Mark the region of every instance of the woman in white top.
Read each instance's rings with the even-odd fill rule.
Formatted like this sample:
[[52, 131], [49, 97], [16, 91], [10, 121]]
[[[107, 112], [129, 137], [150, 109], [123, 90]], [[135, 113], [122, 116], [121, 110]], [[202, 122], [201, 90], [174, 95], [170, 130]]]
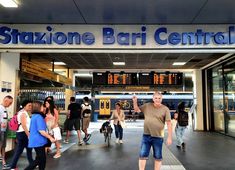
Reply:
[[32, 101], [26, 100], [22, 102], [22, 109], [18, 112], [17, 117], [17, 118], [19, 125], [20, 123], [19, 128], [16, 133], [17, 143], [13, 158], [11, 164], [11, 169], [16, 169], [16, 166], [19, 159], [24, 149], [25, 148], [26, 148], [27, 154], [27, 158], [29, 162], [29, 163], [33, 162], [32, 153], [32, 148], [28, 148], [29, 126], [30, 128], [30, 115], [32, 108]]
[[123, 135], [123, 127], [122, 127], [124, 123], [125, 117], [124, 111], [120, 109], [122, 108], [121, 107], [120, 103], [116, 103], [115, 106], [115, 110], [113, 110], [112, 115], [110, 119], [115, 121], [113, 122], [115, 129], [116, 143], [118, 143], [122, 144], [124, 142], [122, 141]]
[[60, 140], [62, 139], [59, 126], [58, 124], [59, 122], [59, 113], [54, 104], [54, 101], [50, 100], [48, 100], [45, 102], [46, 112], [46, 117], [45, 119], [47, 127], [49, 134], [53, 135], [56, 141], [55, 143], [56, 147], [56, 154], [52, 157], [55, 158], [59, 158], [61, 156], [60, 147]]

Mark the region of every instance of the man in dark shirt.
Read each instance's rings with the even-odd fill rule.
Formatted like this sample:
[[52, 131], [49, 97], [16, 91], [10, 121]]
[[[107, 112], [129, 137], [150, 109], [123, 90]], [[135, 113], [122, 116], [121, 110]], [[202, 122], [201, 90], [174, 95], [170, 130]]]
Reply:
[[70, 134], [73, 129], [74, 128], [77, 132], [78, 137], [79, 145], [82, 145], [83, 143], [81, 136], [80, 126], [81, 118], [81, 109], [82, 109], [80, 104], [78, 103], [76, 103], [75, 97], [71, 97], [70, 99], [70, 103], [68, 107], [68, 111], [67, 115], [68, 121], [68, 131], [66, 135], [66, 139], [63, 141], [66, 143], [68, 143], [68, 140], [70, 136]]

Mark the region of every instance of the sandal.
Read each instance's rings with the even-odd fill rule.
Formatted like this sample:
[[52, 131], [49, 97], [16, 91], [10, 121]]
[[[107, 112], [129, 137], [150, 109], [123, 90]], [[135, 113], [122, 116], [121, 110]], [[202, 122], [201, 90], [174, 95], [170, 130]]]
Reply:
[[61, 157], [61, 153], [58, 153], [54, 155], [53, 158], [56, 159], [60, 157]]

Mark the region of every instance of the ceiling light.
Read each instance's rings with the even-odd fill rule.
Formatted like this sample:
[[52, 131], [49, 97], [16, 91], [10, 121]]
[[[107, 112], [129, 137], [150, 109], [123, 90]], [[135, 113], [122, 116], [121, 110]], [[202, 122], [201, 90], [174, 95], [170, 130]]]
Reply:
[[113, 65], [125, 65], [125, 62], [113, 62]]
[[185, 62], [175, 62], [171, 65], [180, 66], [185, 65], [187, 63]]
[[[54, 62], [54, 66], [55, 65], [67, 65], [63, 62]], [[53, 62], [51, 62], [52, 63], [53, 65]]]
[[0, 4], [5, 7], [10, 8], [17, 8], [18, 6], [17, 1], [15, 0], [0, 0]]
[[75, 76], [80, 77], [92, 77], [92, 74], [88, 73], [76, 73]]

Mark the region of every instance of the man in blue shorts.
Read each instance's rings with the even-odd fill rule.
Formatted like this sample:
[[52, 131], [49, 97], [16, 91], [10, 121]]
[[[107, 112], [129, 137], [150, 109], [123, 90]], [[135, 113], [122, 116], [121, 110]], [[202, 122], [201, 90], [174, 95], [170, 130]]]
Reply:
[[159, 92], [155, 92], [153, 95], [153, 103], [146, 103], [143, 105], [139, 107], [137, 101], [137, 97], [133, 95], [133, 104], [135, 112], [143, 112], [145, 117], [144, 124], [144, 133], [142, 139], [140, 152], [139, 157], [139, 170], [144, 170], [146, 165], [146, 161], [148, 158], [151, 147], [153, 147], [153, 155], [155, 159], [154, 169], [156, 170], [160, 170], [162, 159], [162, 147], [164, 136], [164, 126], [166, 121], [168, 132], [167, 145], [171, 145], [172, 141], [172, 136], [171, 117], [170, 112], [168, 108], [162, 104], [162, 94]]

